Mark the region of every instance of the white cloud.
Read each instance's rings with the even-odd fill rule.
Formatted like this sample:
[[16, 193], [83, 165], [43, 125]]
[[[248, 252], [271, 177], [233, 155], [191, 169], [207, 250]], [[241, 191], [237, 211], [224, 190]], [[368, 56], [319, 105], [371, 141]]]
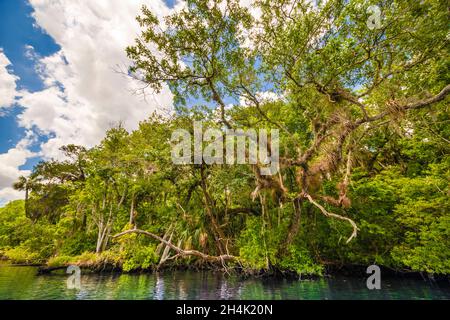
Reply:
[[16, 81], [20, 78], [8, 72], [7, 67], [11, 65], [11, 63], [4, 53], [2, 48], [0, 48], [0, 109], [5, 108], [10, 106], [14, 103], [15, 97], [19, 94], [16, 90]]
[[[116, 71], [120, 65], [125, 71], [130, 62], [125, 55], [125, 48], [133, 43], [134, 39], [140, 30], [135, 18], [140, 12], [140, 8], [143, 2], [139, 0], [128, 1], [116, 0], [93, 1], [83, 0], [31, 0], [37, 25], [48, 33], [62, 49], [50, 57], [29, 56], [37, 60], [37, 69], [47, 88], [41, 92], [25, 94], [19, 103], [26, 108], [20, 118], [20, 124], [27, 128], [35, 126], [44, 133], [54, 132], [54, 137], [42, 145], [43, 157], [58, 157], [58, 149], [62, 144], [75, 143], [92, 146], [100, 141], [106, 129], [121, 121], [128, 130], [136, 129], [140, 120], [144, 120], [154, 111], [169, 110], [172, 105], [172, 95], [166, 86], [160, 94], [151, 94], [145, 99], [136, 93], [140, 85]], [[148, 7], [161, 16], [169, 14], [171, 10], [160, 0], [145, 1]]]
[[27, 176], [31, 172], [28, 170], [20, 170], [19, 167], [25, 164], [28, 158], [35, 156], [37, 155], [29, 150], [28, 149], [33, 141], [33, 136], [31, 131], [28, 131], [25, 137], [19, 141], [14, 148], [9, 149], [7, 153], [0, 154], [0, 206], [8, 201], [24, 197], [23, 196], [23, 192], [12, 189], [12, 184], [21, 176]]
[[[31, 132], [51, 134], [51, 138], [42, 144], [40, 154], [44, 159], [61, 157], [59, 149], [62, 145], [72, 143], [91, 147], [100, 141], [109, 127], [120, 122], [129, 130], [137, 128], [139, 122], [145, 119], [154, 111], [165, 112], [172, 109], [172, 94], [166, 86], [161, 93], [147, 95], [145, 101], [143, 96], [135, 94], [140, 85], [116, 71], [120, 65], [124, 71], [130, 63], [125, 54], [125, 48], [133, 43], [140, 31], [139, 25], [134, 18], [140, 14], [141, 5], [145, 4], [161, 18], [185, 6], [184, 1], [177, 1], [175, 8], [171, 9], [161, 0], [30, 0], [37, 26], [50, 35], [62, 49], [49, 57], [39, 56], [29, 44], [25, 45], [25, 55], [36, 64], [36, 69], [43, 81], [46, 89], [36, 92], [16, 92], [15, 81], [19, 79], [7, 71], [6, 66], [11, 63], [0, 51], [0, 105], [9, 105], [14, 102], [14, 97], [19, 95], [17, 102], [25, 109], [18, 117], [18, 124]], [[0, 155], [0, 200], [16, 198], [21, 195], [10, 188], [10, 184], [19, 176], [27, 172], [18, 169], [30, 157], [34, 156], [26, 142], [29, 137], [6, 153]], [[257, 17], [260, 12], [253, 12]]]
[[[273, 102], [281, 100], [285, 101], [285, 96], [271, 91], [260, 91], [255, 94], [256, 99], [261, 103], [266, 103]], [[248, 96], [240, 96], [239, 103], [239, 105], [243, 107], [247, 107], [255, 104], [250, 100]]]
[[18, 191], [11, 187], [7, 187], [0, 190], [0, 207], [2, 207], [9, 203], [9, 202], [14, 200], [23, 199], [24, 197], [24, 191]]
[[[21, 92], [16, 102], [24, 108], [22, 113], [18, 116], [18, 124], [30, 132], [36, 132], [52, 136], [47, 141], [41, 144], [39, 155], [45, 159], [62, 157], [59, 149], [62, 145], [73, 143], [90, 147], [96, 144], [103, 138], [105, 130], [120, 122], [129, 130], [137, 129], [139, 121], [145, 120], [153, 111], [166, 112], [172, 110], [172, 94], [166, 86], [159, 95], [148, 92], [146, 98], [136, 93], [140, 85], [116, 71], [119, 65], [124, 71], [130, 63], [126, 56], [125, 48], [133, 43], [140, 30], [135, 18], [140, 12], [141, 5], [145, 4], [161, 17], [170, 13], [173, 9], [168, 8], [162, 0], [102, 0], [98, 1], [84, 0], [30, 0], [37, 26], [50, 35], [62, 49], [49, 57], [39, 56], [29, 44], [25, 45], [25, 56], [35, 62], [37, 71], [45, 86], [44, 90], [36, 92]], [[28, 150], [30, 137], [26, 137], [15, 147], [0, 156], [0, 206], [7, 200], [11, 200], [21, 197], [21, 193], [12, 189], [11, 184], [21, 175], [25, 175], [30, 172], [17, 169], [29, 158], [36, 155]], [[0, 50], [0, 106], [7, 106], [12, 104], [17, 95], [15, 81], [19, 79], [7, 71], [6, 67], [11, 63]], [[177, 8], [183, 6], [179, 1]]]

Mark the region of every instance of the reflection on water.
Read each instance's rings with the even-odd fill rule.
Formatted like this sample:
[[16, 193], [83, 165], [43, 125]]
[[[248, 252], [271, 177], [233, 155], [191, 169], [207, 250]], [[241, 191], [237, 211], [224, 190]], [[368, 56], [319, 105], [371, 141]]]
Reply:
[[243, 280], [235, 276], [226, 276], [221, 273], [207, 272], [170, 272], [147, 274], [120, 274], [114, 273], [92, 274], [81, 274], [81, 290], [67, 289], [66, 282], [68, 275], [63, 273], [48, 275], [37, 275], [37, 267], [23, 267], [0, 264], [0, 299], [200, 299], [204, 300], [209, 299], [450, 299], [450, 288], [449, 283], [432, 283], [428, 281], [407, 279], [382, 279], [382, 290], [367, 290], [365, 279], [339, 277], [307, 281], [300, 281], [281, 279], [257, 279], [253, 278]]

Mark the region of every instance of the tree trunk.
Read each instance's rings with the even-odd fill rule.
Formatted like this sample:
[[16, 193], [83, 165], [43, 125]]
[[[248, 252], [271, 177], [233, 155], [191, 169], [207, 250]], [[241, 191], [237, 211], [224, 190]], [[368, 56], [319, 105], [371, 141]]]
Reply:
[[129, 224], [132, 226], [133, 226], [135, 222], [134, 221], [134, 210], [135, 200], [134, 195], [132, 195], [131, 204], [129, 220]]
[[26, 181], [25, 184], [25, 204], [24, 202], [25, 210], [25, 216], [29, 218], [32, 218], [30, 217], [29, 206], [29, 190], [28, 181]]
[[301, 219], [301, 210], [302, 204], [301, 200], [297, 199], [295, 199], [293, 203], [294, 205], [294, 212], [295, 212], [293, 220], [289, 228], [288, 234], [285, 243], [284, 249], [287, 249], [288, 246], [291, 245], [299, 231]]
[[202, 164], [201, 171], [201, 185], [205, 198], [205, 205], [207, 214], [211, 221], [212, 229], [214, 235], [217, 248], [221, 256], [225, 253], [223, 242], [225, 240], [225, 236], [219, 224], [216, 219], [214, 207], [214, 204], [211, 198], [207, 189], [206, 181], [206, 177], [204, 175], [204, 168]]
[[103, 239], [102, 234], [103, 236], [103, 223], [101, 223], [98, 228], [98, 233], [96, 247], [96, 253], [100, 253], [101, 251]]

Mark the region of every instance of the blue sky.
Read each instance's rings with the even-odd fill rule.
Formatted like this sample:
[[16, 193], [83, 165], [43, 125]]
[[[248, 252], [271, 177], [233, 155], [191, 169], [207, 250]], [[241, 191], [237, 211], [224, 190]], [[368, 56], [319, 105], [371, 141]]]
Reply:
[[167, 88], [160, 94], [153, 93], [146, 101], [135, 93], [138, 85], [114, 72], [114, 67], [126, 68], [129, 62], [125, 55], [124, 48], [131, 44], [139, 30], [135, 18], [142, 4], [146, 4], [155, 12], [161, 15], [169, 14], [176, 4], [175, 0], [111, 0], [104, 2], [84, 0], [13, 0], [0, 0], [0, 206], [13, 199], [21, 198], [22, 193], [12, 190], [11, 185], [19, 176], [27, 174], [39, 160], [61, 157], [57, 150], [63, 144], [74, 143], [92, 146], [99, 142], [105, 130], [119, 122], [123, 122], [128, 129], [132, 130], [154, 110], [167, 110], [171, 108], [173, 98]]
[[[44, 85], [36, 72], [34, 62], [26, 56], [25, 45], [31, 45], [37, 53], [43, 56], [48, 56], [60, 50], [60, 46], [47, 34], [42, 29], [34, 27], [35, 21], [31, 15], [34, 10], [28, 2], [24, 0], [12, 1], [0, 0], [0, 47], [8, 58], [12, 64], [9, 68], [11, 72], [20, 78], [16, 81], [17, 90], [26, 90], [31, 92], [35, 92], [43, 89]], [[3, 153], [14, 147], [26, 134], [24, 128], [19, 126], [16, 120], [17, 115], [21, 113], [22, 109], [21, 105], [15, 104], [0, 117], [0, 153]], [[29, 170], [40, 161], [40, 156], [28, 158], [25, 164], [21, 165], [18, 169], [25, 170]], [[28, 148], [34, 152], [38, 152], [40, 143], [47, 140], [47, 135], [38, 135], [36, 141]]]

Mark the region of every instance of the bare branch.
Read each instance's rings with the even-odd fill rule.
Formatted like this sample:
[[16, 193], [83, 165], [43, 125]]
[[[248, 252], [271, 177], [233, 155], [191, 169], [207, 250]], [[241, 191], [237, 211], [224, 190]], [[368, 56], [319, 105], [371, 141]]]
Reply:
[[333, 213], [328, 212], [325, 208], [316, 202], [309, 194], [305, 193], [302, 195], [307, 198], [311, 204], [312, 204], [318, 208], [326, 217], [331, 217], [342, 220], [347, 221], [352, 225], [353, 229], [351, 236], [347, 239], [346, 243], [349, 243], [352, 239], [356, 237], [359, 230], [359, 229], [356, 224], [352, 219]]

